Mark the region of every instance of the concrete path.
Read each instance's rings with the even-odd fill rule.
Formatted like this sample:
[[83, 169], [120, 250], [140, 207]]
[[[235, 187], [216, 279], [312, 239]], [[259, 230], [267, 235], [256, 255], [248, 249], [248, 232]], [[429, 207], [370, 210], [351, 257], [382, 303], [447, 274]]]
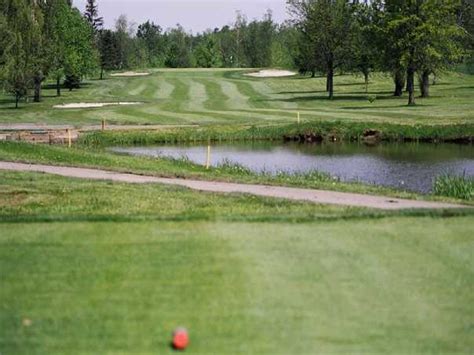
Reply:
[[243, 184], [205, 181], [191, 180], [172, 178], [162, 178], [92, 169], [71, 167], [63, 167], [44, 165], [4, 162], [0, 162], [0, 170], [48, 173], [68, 177], [98, 180], [108, 180], [120, 182], [141, 184], [150, 183], [156, 183], [181, 186], [200, 191], [223, 193], [239, 193], [301, 201], [307, 201], [315, 203], [374, 208], [387, 210], [410, 209], [437, 209], [460, 208], [470, 208], [467, 206], [436, 202], [410, 200], [368, 195], [330, 191], [273, 186]]

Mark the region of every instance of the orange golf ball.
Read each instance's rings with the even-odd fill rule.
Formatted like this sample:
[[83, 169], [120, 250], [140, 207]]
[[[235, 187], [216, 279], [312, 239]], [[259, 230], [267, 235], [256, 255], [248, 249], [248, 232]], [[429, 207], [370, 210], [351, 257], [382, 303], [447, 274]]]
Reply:
[[172, 343], [173, 347], [177, 350], [185, 350], [189, 344], [189, 336], [187, 330], [184, 328], [177, 328], [173, 333], [173, 339]]

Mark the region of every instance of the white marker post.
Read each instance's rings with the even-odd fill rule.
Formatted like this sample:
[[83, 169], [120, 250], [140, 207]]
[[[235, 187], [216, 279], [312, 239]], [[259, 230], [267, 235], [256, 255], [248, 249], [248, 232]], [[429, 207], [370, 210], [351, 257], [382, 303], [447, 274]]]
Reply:
[[297, 121], [299, 125], [300, 123], [300, 112], [297, 112]]

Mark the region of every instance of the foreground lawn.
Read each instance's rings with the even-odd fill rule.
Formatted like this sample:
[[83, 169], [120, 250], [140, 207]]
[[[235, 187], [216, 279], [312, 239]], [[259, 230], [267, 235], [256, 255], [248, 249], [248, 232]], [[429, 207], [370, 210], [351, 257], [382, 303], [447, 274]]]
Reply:
[[[134, 78], [113, 78], [86, 82], [82, 89], [73, 92], [63, 91], [63, 96], [57, 98], [54, 86], [45, 85], [43, 102], [38, 104], [23, 104], [21, 109], [14, 110], [11, 98], [7, 96], [0, 96], [0, 123], [17, 123], [21, 122], [82, 125], [87, 124], [99, 124], [102, 119], [118, 124], [263, 124], [296, 122], [296, 111], [300, 111], [303, 122], [315, 122], [326, 121], [396, 123], [405, 124], [446, 124], [474, 122], [474, 105], [473, 100], [474, 76], [457, 73], [446, 73], [437, 79], [437, 84], [431, 88], [432, 97], [428, 99], [418, 99], [417, 107], [407, 107], [407, 97], [397, 98], [392, 97], [393, 86], [391, 78], [378, 73], [372, 77], [368, 95], [362, 77], [349, 75], [335, 76], [336, 99], [329, 101], [325, 89], [325, 78], [294, 77], [288, 78], [258, 79], [242, 76], [243, 71], [233, 70], [193, 70], [185, 69], [180, 70], [154, 70], [151, 76]], [[144, 105], [65, 110], [53, 109], [54, 105], [65, 103], [90, 102], [113, 102], [118, 101], [141, 101]], [[376, 96], [375, 102], [370, 103], [366, 95]]]
[[189, 353], [248, 353], [289, 354], [338, 352], [353, 353], [470, 353], [474, 346], [472, 334], [474, 265], [471, 216], [443, 219], [400, 217], [375, 220], [320, 222], [302, 224], [280, 223], [238, 223], [218, 222], [62, 223], [0, 224], [0, 352], [7, 354], [43, 353], [166, 353], [169, 349], [170, 333], [175, 326], [189, 327], [191, 338]]

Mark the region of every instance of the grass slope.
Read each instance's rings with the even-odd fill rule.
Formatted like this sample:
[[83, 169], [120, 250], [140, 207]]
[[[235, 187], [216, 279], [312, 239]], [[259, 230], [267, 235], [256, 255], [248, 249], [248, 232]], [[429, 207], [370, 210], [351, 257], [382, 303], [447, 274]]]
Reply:
[[7, 172], [0, 170], [0, 221], [16, 221], [20, 222], [37, 221], [109, 221], [150, 220], [179, 220], [272, 221], [309, 221], [317, 219], [353, 218], [363, 216], [377, 216], [390, 215], [390, 212], [381, 212], [363, 208], [317, 205], [311, 203], [297, 202], [238, 194], [226, 195], [214, 193], [203, 193], [179, 187], [173, 187], [157, 184], [136, 185], [103, 181], [91, 181], [34, 173]]
[[447, 219], [393, 218], [379, 220], [341, 221], [327, 223], [292, 224], [195, 222], [2, 224], [0, 236], [0, 352], [5, 353], [169, 353], [170, 331], [180, 325], [190, 328], [191, 340], [190, 353], [266, 353], [270, 354], [327, 353], [469, 353], [474, 346], [472, 334], [474, 265], [472, 255], [472, 217]]
[[[417, 107], [406, 107], [406, 98], [391, 97], [392, 85], [390, 77], [379, 74], [373, 76], [368, 95], [377, 95], [375, 103], [369, 103], [362, 77], [347, 75], [336, 76], [336, 97], [333, 101], [326, 100], [325, 79], [321, 77], [317, 78], [302, 77], [257, 79], [243, 76], [242, 71], [230, 70], [185, 70], [155, 70], [151, 76], [134, 78], [110, 78], [104, 81], [94, 80], [87, 82], [81, 90], [70, 92], [64, 91], [62, 97], [55, 97], [54, 86], [45, 86], [43, 102], [38, 104], [30, 103], [18, 110], [12, 109], [12, 99], [6, 96], [0, 97], [0, 123], [30, 122], [75, 124], [79, 125], [96, 123], [105, 118], [109, 123], [160, 124], [266, 124], [296, 122], [296, 112], [300, 111], [303, 122], [337, 121], [350, 122], [368, 122], [410, 124], [441, 124], [474, 123], [474, 111], [473, 94], [474, 76], [457, 73], [448, 73], [438, 79], [438, 84], [432, 87], [432, 97], [428, 99], [419, 99]], [[98, 102], [122, 101], [143, 101], [144, 105], [65, 110], [52, 109], [54, 104], [76, 102]]]

